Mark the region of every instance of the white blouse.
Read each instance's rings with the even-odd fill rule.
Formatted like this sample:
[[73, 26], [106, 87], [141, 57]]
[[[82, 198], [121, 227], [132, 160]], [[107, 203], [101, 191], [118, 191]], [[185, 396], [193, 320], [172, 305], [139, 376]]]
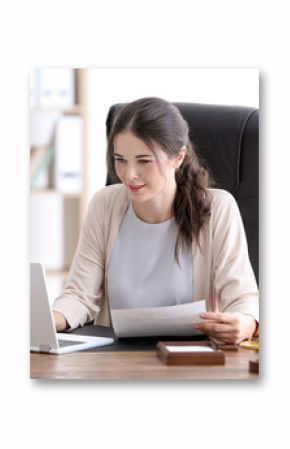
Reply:
[[179, 253], [179, 266], [174, 257], [174, 253], [177, 234], [177, 226], [174, 218], [168, 220], [159, 224], [148, 224], [136, 217], [131, 201], [120, 226], [117, 238], [112, 251], [108, 267], [108, 296], [110, 309], [139, 308], [168, 306], [191, 302], [193, 298], [192, 259], [191, 247], [181, 246]]

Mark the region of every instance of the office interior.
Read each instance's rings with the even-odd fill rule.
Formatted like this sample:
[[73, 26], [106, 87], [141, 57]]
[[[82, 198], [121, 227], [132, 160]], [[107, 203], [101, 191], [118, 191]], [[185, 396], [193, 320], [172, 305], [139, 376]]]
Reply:
[[105, 186], [107, 177], [106, 162], [106, 119], [111, 106], [118, 103], [126, 103], [145, 96], [157, 96], [173, 102], [248, 106], [258, 108], [259, 102], [259, 74], [257, 69], [227, 69], [127, 68], [49, 68], [41, 67], [32, 69], [30, 73], [30, 163], [29, 242], [30, 260], [43, 262], [46, 271], [50, 304], [59, 295], [63, 286], [77, 245], [79, 234], [86, 212], [88, 204], [94, 193]]

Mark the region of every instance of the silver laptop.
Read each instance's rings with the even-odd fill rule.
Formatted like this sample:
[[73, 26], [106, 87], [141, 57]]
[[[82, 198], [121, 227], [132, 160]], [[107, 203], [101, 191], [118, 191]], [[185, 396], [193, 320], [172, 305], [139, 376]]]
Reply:
[[59, 354], [82, 350], [111, 344], [115, 341], [111, 338], [105, 337], [96, 337], [81, 335], [76, 335], [69, 333], [57, 333], [55, 327], [52, 315], [52, 311], [49, 302], [48, 293], [43, 265], [39, 263], [30, 263], [30, 350], [33, 352], [42, 352], [46, 353]]

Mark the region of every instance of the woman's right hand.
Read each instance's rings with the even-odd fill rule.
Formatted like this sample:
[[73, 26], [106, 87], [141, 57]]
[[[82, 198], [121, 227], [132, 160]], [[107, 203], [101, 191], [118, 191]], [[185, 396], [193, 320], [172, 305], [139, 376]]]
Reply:
[[62, 313], [55, 311], [53, 311], [53, 319], [55, 324], [56, 330], [57, 331], [62, 331], [66, 330], [69, 326], [64, 315]]

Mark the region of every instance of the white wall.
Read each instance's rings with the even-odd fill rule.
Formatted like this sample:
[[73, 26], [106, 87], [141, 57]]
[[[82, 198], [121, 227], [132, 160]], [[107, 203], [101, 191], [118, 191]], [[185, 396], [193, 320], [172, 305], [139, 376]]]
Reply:
[[95, 191], [105, 186], [106, 176], [106, 164], [105, 160], [106, 146], [105, 121], [110, 105], [120, 102], [128, 102], [146, 96], [158, 96], [173, 102], [190, 102], [232, 105], [241, 105], [259, 107], [259, 73], [257, 69], [223, 69], [171, 68], [90, 68], [88, 72], [89, 116], [89, 199]]

